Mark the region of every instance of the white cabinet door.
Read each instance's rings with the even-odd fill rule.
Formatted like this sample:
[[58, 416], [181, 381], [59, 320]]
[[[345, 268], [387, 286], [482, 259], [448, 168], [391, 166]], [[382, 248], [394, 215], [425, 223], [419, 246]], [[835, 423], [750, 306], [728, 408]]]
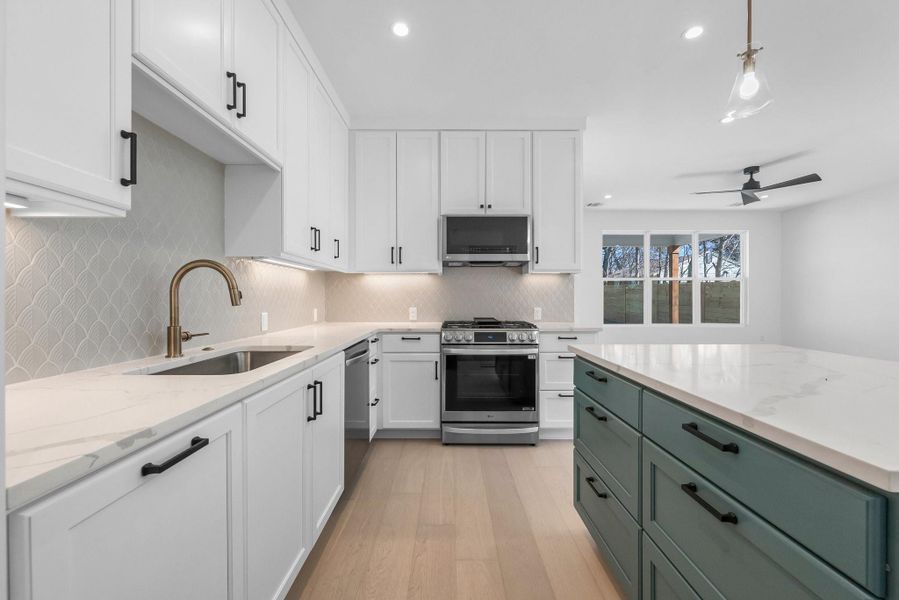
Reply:
[[[244, 597], [242, 442], [242, 406], [233, 406], [126, 458], [77, 483], [9, 516], [12, 600], [150, 600], [188, 598], [195, 600], [235, 599]], [[148, 462], [159, 465], [174, 458], [181, 458], [163, 473], [141, 475]]]
[[439, 369], [440, 355], [435, 353], [386, 353], [382, 355], [383, 428], [440, 429], [440, 392]]
[[327, 257], [328, 261], [339, 269], [346, 270], [348, 266], [349, 246], [347, 237], [348, 221], [348, 130], [342, 118], [332, 105], [331, 110], [330, 148], [331, 152], [330, 169], [331, 180], [330, 191], [330, 217], [329, 228], [330, 234], [326, 244], [322, 243], [329, 253]]
[[440, 170], [441, 192], [441, 214], [450, 215], [483, 214], [485, 210], [485, 147], [486, 137], [484, 132], [456, 131], [445, 131], [440, 133], [441, 143], [441, 166]]
[[[570, 438], [573, 425], [573, 391], [540, 391], [540, 426], [543, 430], [540, 437], [561, 438]], [[548, 435], [546, 430], [563, 430]]]
[[532, 183], [531, 172], [531, 132], [487, 132], [486, 137], [486, 198], [488, 214], [530, 215]]
[[369, 381], [370, 409], [369, 413], [370, 425], [370, 433], [369, 440], [373, 439], [379, 427], [378, 420], [381, 398], [380, 376], [381, 368], [380, 364], [382, 359], [380, 354], [374, 351], [375, 344], [371, 344], [372, 356], [370, 364]]
[[307, 422], [308, 451], [309, 493], [311, 512], [310, 531], [312, 536], [310, 547], [317, 540], [342, 493], [344, 485], [344, 355], [343, 352], [315, 366], [313, 370], [313, 400], [306, 408], [306, 415], [313, 418]]
[[574, 386], [573, 377], [573, 370], [575, 355], [572, 353], [539, 353], [539, 386], [541, 390], [558, 390], [565, 391], [572, 390]]
[[397, 132], [396, 189], [397, 266], [399, 271], [414, 272], [439, 272], [441, 268], [439, 248], [439, 200], [438, 196], [439, 160], [438, 132]]
[[354, 241], [353, 246], [354, 270], [362, 272], [387, 272], [396, 270], [396, 166], [396, 143], [397, 137], [395, 132], [372, 131], [353, 133], [353, 221]]
[[225, 76], [230, 69], [231, 47], [232, 0], [134, 0], [134, 56], [148, 66], [187, 96], [223, 121], [229, 120], [227, 105], [233, 102], [231, 80]]
[[283, 31], [280, 17], [269, 0], [234, 0], [233, 71], [241, 85], [237, 108], [234, 114], [236, 126], [244, 135], [272, 157], [280, 158], [279, 101], [279, 63], [280, 37]]
[[331, 103], [317, 77], [312, 77], [310, 121], [310, 226], [316, 229], [314, 259], [326, 263], [331, 250], [330, 237], [330, 195], [331, 177], [330, 173], [331, 153], [330, 145], [331, 127]]
[[5, 78], [8, 193], [60, 205], [55, 214], [70, 214], [65, 208], [69, 204], [89, 210], [95, 202], [98, 213], [119, 214], [130, 207], [131, 189], [120, 181], [131, 177], [129, 139], [123, 139], [120, 131], [131, 131], [131, 2], [115, 0], [8, 0], [2, 26], [6, 29], [6, 74]]
[[582, 145], [580, 132], [534, 132], [533, 137], [534, 166], [533, 181], [534, 256], [531, 266], [533, 272], [576, 272], [580, 269], [582, 214]]
[[262, 600], [276, 600], [284, 597], [308, 554], [310, 538], [306, 522], [303, 470], [303, 440], [306, 427], [307, 396], [311, 399], [312, 393], [306, 386], [311, 383], [312, 373], [308, 371], [292, 377], [244, 401], [245, 418], [246, 478], [247, 597]]
[[283, 100], [284, 130], [282, 179], [282, 204], [283, 218], [282, 231], [284, 252], [302, 258], [311, 258], [313, 243], [309, 218], [310, 205], [309, 136], [310, 83], [314, 76], [301, 50], [291, 36], [286, 36], [283, 67]]

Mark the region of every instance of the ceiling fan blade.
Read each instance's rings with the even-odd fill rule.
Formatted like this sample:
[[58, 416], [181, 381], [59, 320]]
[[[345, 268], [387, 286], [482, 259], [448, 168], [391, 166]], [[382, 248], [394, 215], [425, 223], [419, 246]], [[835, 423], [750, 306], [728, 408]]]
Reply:
[[734, 193], [741, 192], [741, 189], [734, 189], [730, 190], [707, 191], [693, 192], [694, 195], [715, 194], [728, 193]]
[[757, 202], [760, 200], [753, 192], [747, 191], [742, 191], [741, 194], [742, 198], [742, 202], [743, 206]]
[[811, 150], [803, 150], [768, 161], [760, 164], [756, 162], [762, 169], [772, 166], [801, 158], [810, 154], [811, 154]]
[[805, 176], [770, 185], [761, 187], [758, 191], [766, 191], [788, 187], [822, 181], [821, 177], [817, 174], [811, 174]]

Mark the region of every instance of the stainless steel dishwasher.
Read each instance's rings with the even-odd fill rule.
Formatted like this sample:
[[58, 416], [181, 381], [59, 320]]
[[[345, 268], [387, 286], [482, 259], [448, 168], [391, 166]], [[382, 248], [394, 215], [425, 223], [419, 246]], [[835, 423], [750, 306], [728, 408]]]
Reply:
[[368, 340], [356, 344], [345, 350], [345, 450], [344, 455], [345, 465], [344, 478], [345, 488], [349, 489], [355, 482], [360, 466], [364, 459], [369, 447], [369, 426], [370, 422], [369, 395], [369, 349]]

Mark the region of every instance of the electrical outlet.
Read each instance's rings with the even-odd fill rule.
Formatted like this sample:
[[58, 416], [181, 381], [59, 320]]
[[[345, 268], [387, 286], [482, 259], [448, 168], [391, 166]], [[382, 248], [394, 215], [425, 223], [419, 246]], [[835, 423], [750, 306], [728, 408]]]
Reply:
[[318, 322], [318, 310], [317, 308], [313, 308], [313, 322]]
[[269, 327], [269, 312], [262, 312], [260, 320], [260, 327], [262, 332], [268, 331]]
[[533, 315], [533, 319], [536, 321], [541, 321], [542, 319], [542, 308], [540, 307], [534, 307]]
[[417, 307], [409, 307], [409, 320], [412, 321], [417, 321]]

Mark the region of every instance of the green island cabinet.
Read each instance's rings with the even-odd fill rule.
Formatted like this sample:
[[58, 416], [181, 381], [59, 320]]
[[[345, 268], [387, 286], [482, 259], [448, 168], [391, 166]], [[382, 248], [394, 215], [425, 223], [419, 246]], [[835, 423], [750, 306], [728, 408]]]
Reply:
[[574, 504], [625, 598], [633, 600], [835, 600], [874, 599], [899, 600], [899, 569], [889, 569], [899, 554], [899, 496], [869, 487], [580, 358], [575, 361], [574, 442]]

